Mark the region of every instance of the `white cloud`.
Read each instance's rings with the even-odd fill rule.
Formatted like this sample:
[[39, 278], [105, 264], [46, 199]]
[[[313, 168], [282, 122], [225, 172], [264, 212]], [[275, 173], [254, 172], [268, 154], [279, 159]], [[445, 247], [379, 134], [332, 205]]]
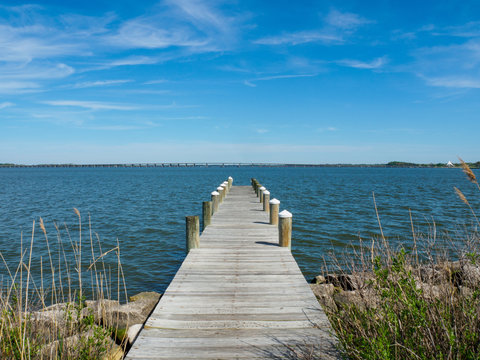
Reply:
[[40, 91], [40, 86], [38, 83], [29, 81], [0, 81], [0, 93], [5, 94], [20, 94], [29, 93], [33, 92]]
[[243, 84], [247, 86], [254, 87], [258, 86], [254, 82], [261, 81], [266, 81], [282, 79], [300, 78], [307, 77], [313, 77], [317, 75], [318, 74], [283, 74], [279, 75], [275, 75], [262, 77], [246, 80], [244, 80]]
[[254, 41], [255, 44], [266, 45], [295, 45], [314, 42], [329, 43], [339, 43], [343, 42], [342, 37], [336, 34], [331, 34], [320, 31], [298, 31], [300, 32], [289, 33], [285, 33], [281, 35], [275, 36], [265, 37]]
[[373, 22], [360, 16], [360, 15], [352, 13], [344, 13], [337, 11], [339, 10], [332, 9], [326, 17], [325, 20], [327, 24], [333, 27], [341, 29], [349, 30], [354, 29], [362, 25], [371, 23]]
[[151, 64], [155, 64], [160, 60], [156, 57], [138, 56], [133, 56], [127, 58], [114, 60], [106, 65], [107, 67], [124, 66], [146, 65]]
[[257, 129], [254, 131], [257, 132], [259, 134], [264, 134], [269, 132], [269, 130], [261, 128]]
[[426, 82], [429, 86], [452, 88], [478, 88], [480, 69], [480, 39], [473, 39], [463, 43], [444, 46], [438, 46], [418, 49], [414, 53], [416, 60], [407, 69], [415, 74]]
[[2, 102], [4, 103], [0, 103], [0, 109], [5, 109], [5, 108], [14, 106], [16, 105], [10, 102]]
[[89, 101], [84, 101], [62, 100], [56, 101], [47, 101], [43, 103], [54, 106], [73, 107], [78, 107], [87, 109], [92, 110], [123, 110], [128, 111], [137, 109], [136, 107], [117, 104], [101, 102]]
[[94, 81], [88, 82], [78, 83], [73, 86], [75, 88], [81, 88], [98, 87], [116, 85], [128, 83], [134, 81], [132, 80], [105, 80], [101, 81]]
[[359, 69], [378, 69], [384, 66], [388, 61], [387, 57], [380, 57], [368, 62], [364, 62], [356, 60], [347, 59], [336, 62], [340, 65]]
[[455, 77], [441, 77], [437, 78], [424, 78], [429, 86], [434, 86], [438, 87], [457, 88], [480, 88], [480, 79], [461, 78]]
[[156, 79], [158, 80], [153, 80], [142, 83], [145, 85], [151, 85], [167, 83], [168, 81], [169, 80], [161, 79]]

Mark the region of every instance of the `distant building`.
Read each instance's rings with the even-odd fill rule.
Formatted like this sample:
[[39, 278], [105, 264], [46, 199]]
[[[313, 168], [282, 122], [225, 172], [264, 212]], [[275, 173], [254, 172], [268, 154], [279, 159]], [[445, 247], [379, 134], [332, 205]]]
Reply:
[[450, 161], [448, 161], [446, 165], [448, 167], [454, 167], [453, 163]]

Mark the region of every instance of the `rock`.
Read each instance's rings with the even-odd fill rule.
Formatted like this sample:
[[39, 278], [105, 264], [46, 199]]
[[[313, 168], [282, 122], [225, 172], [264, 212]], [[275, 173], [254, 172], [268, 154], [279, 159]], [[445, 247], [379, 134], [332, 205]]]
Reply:
[[91, 358], [103, 354], [102, 360], [119, 360], [123, 358], [124, 354], [122, 348], [115, 343], [108, 335], [107, 331], [100, 327], [94, 325], [89, 329], [81, 333], [66, 337], [61, 340], [56, 340], [44, 346], [41, 350], [41, 358], [56, 359], [59, 353], [66, 358]]
[[136, 308], [140, 310], [143, 315], [147, 318], [151, 313], [159, 301], [162, 295], [158, 293], [154, 292], [142, 292], [130, 297], [131, 304], [133, 303]]
[[74, 334], [76, 330], [76, 325], [78, 321], [78, 315], [79, 313], [75, 304], [71, 303], [61, 303], [49, 306], [42, 310], [33, 312], [30, 313], [30, 317], [31, 323], [38, 335], [48, 340], [56, 338], [57, 333], [61, 332], [62, 336], [70, 336]]
[[134, 324], [128, 328], [127, 335], [128, 342], [131, 346], [132, 345], [142, 328], [143, 326], [143, 324]]
[[333, 295], [335, 291], [335, 288], [333, 284], [311, 284], [310, 286], [318, 301], [326, 310], [335, 311], [338, 309], [333, 299]]
[[326, 282], [326, 280], [324, 276], [323, 275], [319, 275], [315, 277], [311, 282], [313, 284], [322, 284]]
[[374, 279], [374, 275], [370, 273], [366, 272], [360, 272], [353, 274], [328, 274], [325, 278], [325, 282], [329, 283], [346, 291], [351, 291], [365, 288], [371, 285]]
[[103, 300], [87, 302], [87, 308], [83, 309], [82, 314], [86, 316], [91, 313], [93, 313], [96, 323], [117, 328], [126, 328], [131, 324], [143, 323], [146, 320], [147, 316], [142, 313], [142, 307], [133, 305], [135, 302], [122, 305], [117, 301]]
[[431, 284], [427, 283], [417, 282], [415, 287], [422, 290], [422, 293], [425, 299], [432, 300], [441, 299], [445, 299], [452, 296], [456, 291], [454, 285], [448, 282], [444, 282], [438, 285]]
[[373, 289], [362, 289], [364, 290], [346, 291], [342, 291], [334, 293], [333, 298], [338, 308], [347, 308], [353, 305], [357, 307], [358, 309], [363, 311], [368, 308], [373, 309], [377, 308], [379, 301], [379, 297]]
[[469, 287], [474, 288], [479, 288], [480, 286], [480, 268], [478, 264], [473, 264], [470, 262], [468, 262], [462, 265], [462, 272], [463, 280], [461, 284], [463, 284]]

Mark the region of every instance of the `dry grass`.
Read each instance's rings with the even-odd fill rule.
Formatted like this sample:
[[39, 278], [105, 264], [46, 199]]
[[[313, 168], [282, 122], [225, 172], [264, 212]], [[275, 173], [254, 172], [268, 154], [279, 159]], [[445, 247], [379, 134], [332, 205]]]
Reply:
[[[85, 293], [93, 300], [120, 299], [124, 295], [126, 300], [126, 293], [120, 257], [119, 246], [103, 253], [98, 236], [93, 234], [89, 220], [89, 242], [82, 244], [82, 218], [79, 210], [73, 209], [78, 218], [78, 235], [73, 239], [66, 225], [61, 228], [55, 225], [57, 239], [54, 252], [42, 218], [39, 219], [38, 226], [41, 230], [48, 255], [48, 266], [44, 266], [42, 257], [40, 257], [40, 271], [34, 271], [34, 263], [35, 221], [32, 230], [32, 235], [26, 249], [23, 248], [23, 236], [21, 240], [21, 254], [18, 264], [14, 267], [9, 266], [4, 256], [0, 254], [7, 276], [0, 284], [0, 359], [104, 359], [119, 348], [111, 339], [111, 334], [115, 332], [111, 324], [97, 324], [92, 311], [84, 305]], [[116, 269], [111, 269], [105, 262], [105, 256], [115, 256]], [[90, 276], [91, 287], [87, 290], [83, 285], [84, 281], [82, 276]], [[81, 247], [90, 247], [91, 259], [86, 259]], [[67, 234], [68, 241], [64, 243], [62, 234]], [[116, 284], [112, 282], [112, 275], [116, 280]], [[116, 293], [112, 293], [112, 288], [116, 288]]]
[[[354, 291], [342, 291], [340, 283], [333, 296], [336, 306], [324, 307], [338, 337], [340, 350], [344, 356], [353, 359], [480, 359], [480, 244], [479, 223], [474, 210], [463, 193], [456, 186], [454, 190], [462, 202], [468, 206], [477, 221], [463, 236], [463, 244], [451, 238], [451, 244], [455, 243], [454, 255], [458, 261], [449, 261], [451, 254], [439, 250], [435, 226], [426, 234], [416, 232], [412, 221], [413, 252], [403, 248], [392, 249], [384, 237], [377, 211], [377, 216], [382, 235], [368, 247], [360, 247], [354, 258], [344, 260], [338, 270], [345, 279], [354, 284]], [[466, 178], [478, 187], [476, 175], [460, 158]], [[338, 294], [348, 295], [355, 300], [343, 302], [337, 301], [343, 297]], [[421, 249], [417, 249], [417, 243], [426, 245]], [[347, 270], [345, 264], [351, 264]]]

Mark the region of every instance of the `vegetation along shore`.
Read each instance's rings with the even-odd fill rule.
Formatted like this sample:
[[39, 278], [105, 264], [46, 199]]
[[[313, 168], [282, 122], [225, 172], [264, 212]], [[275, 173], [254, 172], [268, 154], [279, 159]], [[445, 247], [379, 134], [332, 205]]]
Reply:
[[[374, 239], [356, 252], [356, 257], [338, 261], [338, 270], [335, 274], [327, 271], [313, 279], [311, 287], [323, 307], [338, 338], [341, 352], [350, 359], [480, 359], [480, 249], [479, 222], [468, 200], [460, 190], [453, 188], [459, 198], [473, 213], [476, 223], [462, 234], [464, 242], [456, 245], [455, 261], [437, 250], [435, 240], [437, 235], [433, 232], [429, 234], [417, 234], [412, 223], [412, 235], [413, 251], [408, 252], [404, 248], [392, 249], [383, 235], [380, 219], [377, 213], [381, 235], [378, 239]], [[461, 165], [469, 180], [480, 190], [476, 176], [468, 165], [462, 161]], [[420, 249], [416, 244], [423, 244]]]
[[[478, 219], [463, 235], [464, 243], [458, 244], [453, 258], [441, 253], [435, 243], [437, 233], [419, 234], [412, 223], [412, 252], [402, 248], [392, 248], [384, 236], [380, 219], [382, 215], [377, 212], [380, 236], [359, 245], [353, 257], [337, 260], [338, 270], [325, 270], [312, 281], [311, 287], [324, 309], [339, 340], [339, 348], [346, 359], [478, 359], [480, 355], [480, 240]], [[18, 264], [14, 267], [8, 266], [0, 252], [0, 257], [8, 276], [3, 278], [0, 287], [0, 359], [121, 359], [128, 350], [145, 321], [161, 297], [158, 293], [146, 292], [131, 296], [127, 296], [119, 245], [109, 249], [102, 249], [100, 240], [91, 228], [82, 229], [82, 215], [74, 208], [79, 223], [74, 232], [62, 231], [58, 225], [54, 242], [48, 237], [42, 218], [34, 224], [33, 230], [41, 233], [44, 244], [48, 251], [48, 267], [41, 267], [40, 274], [33, 271], [32, 256], [34, 236], [24, 244]], [[478, 181], [469, 164], [460, 161], [459, 165], [480, 194]], [[293, 350], [292, 356], [302, 359], [316, 359], [314, 352]], [[463, 193], [455, 187], [456, 194], [477, 219], [474, 210]], [[86, 288], [83, 281], [88, 276], [93, 285]]]

